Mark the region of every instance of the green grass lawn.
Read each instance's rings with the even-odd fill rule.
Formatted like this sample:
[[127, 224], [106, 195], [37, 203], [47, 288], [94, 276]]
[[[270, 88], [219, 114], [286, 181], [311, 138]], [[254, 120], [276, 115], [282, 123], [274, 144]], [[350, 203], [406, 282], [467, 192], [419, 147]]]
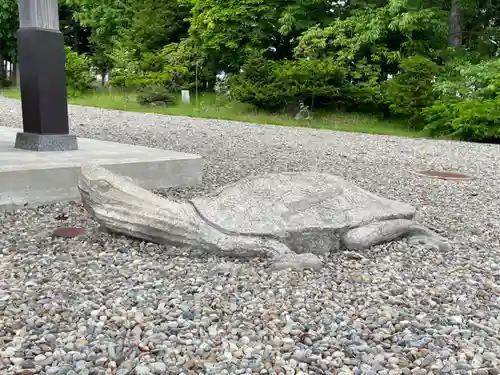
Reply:
[[[312, 120], [296, 120], [291, 116], [283, 114], [273, 114], [253, 108], [249, 105], [234, 101], [230, 101], [218, 98], [215, 94], [205, 93], [199, 95], [198, 105], [194, 94], [192, 93], [191, 104], [183, 104], [179, 101], [176, 105], [167, 107], [161, 106], [142, 106], [137, 103], [134, 94], [117, 91], [95, 92], [82, 96], [69, 99], [69, 104], [128, 111], [154, 113], [204, 118], [231, 120], [254, 123], [281, 125], [356, 132], [412, 137], [425, 137], [423, 133], [409, 130], [406, 124], [396, 121], [384, 121], [373, 116], [361, 114], [337, 112], [331, 112], [320, 110], [314, 111]], [[7, 89], [3, 91], [3, 95], [12, 98], [20, 98], [19, 89]]]

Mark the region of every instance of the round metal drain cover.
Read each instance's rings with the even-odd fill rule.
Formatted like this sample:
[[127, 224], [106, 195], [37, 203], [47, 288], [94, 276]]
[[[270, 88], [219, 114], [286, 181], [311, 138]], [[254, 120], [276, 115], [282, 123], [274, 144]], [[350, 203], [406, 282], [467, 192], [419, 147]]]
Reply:
[[56, 237], [71, 238], [76, 237], [85, 233], [85, 229], [84, 228], [72, 227], [62, 227], [55, 229], [53, 232], [53, 236]]
[[440, 179], [453, 180], [469, 180], [474, 179], [474, 177], [470, 175], [458, 172], [442, 171], [426, 170], [428, 171], [420, 171], [414, 172], [418, 175], [424, 177], [436, 178]]

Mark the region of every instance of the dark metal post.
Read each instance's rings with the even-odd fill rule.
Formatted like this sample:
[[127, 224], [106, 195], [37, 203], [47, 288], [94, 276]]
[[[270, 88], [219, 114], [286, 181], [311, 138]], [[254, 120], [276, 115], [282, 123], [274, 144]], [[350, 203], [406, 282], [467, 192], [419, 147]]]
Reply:
[[59, 151], [74, 150], [78, 149], [76, 136], [69, 134], [65, 63], [64, 38], [59, 29], [58, 5], [57, 0], [18, 0], [19, 9], [20, 27], [18, 31], [18, 53], [20, 68], [20, 82], [24, 132], [17, 134], [15, 146], [17, 148], [35, 151]]

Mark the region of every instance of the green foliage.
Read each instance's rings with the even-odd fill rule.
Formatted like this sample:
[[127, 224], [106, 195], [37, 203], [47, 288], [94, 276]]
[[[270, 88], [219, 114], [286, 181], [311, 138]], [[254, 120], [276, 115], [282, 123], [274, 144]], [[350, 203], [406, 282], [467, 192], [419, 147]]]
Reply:
[[463, 2], [465, 6], [465, 22], [464, 29], [466, 33], [465, 41], [468, 52], [474, 51], [479, 53], [480, 55], [490, 57], [497, 56], [500, 51], [500, 2], [496, 0], [468, 0]]
[[74, 53], [69, 47], [65, 47], [66, 61], [66, 77], [68, 93], [69, 96], [76, 96], [81, 95], [92, 88], [94, 83], [94, 77], [90, 68], [90, 61], [87, 55]]
[[172, 67], [158, 72], [147, 72], [141, 73], [121, 72], [114, 75], [110, 83], [113, 86], [124, 88], [130, 88], [141, 89], [157, 85], [168, 88], [171, 92], [179, 92], [181, 88], [177, 83], [176, 76], [183, 76], [183, 70]]
[[500, 58], [485, 60], [475, 64], [463, 59], [454, 60], [449, 63], [447, 69], [438, 79], [435, 86], [436, 90], [441, 97], [451, 99], [455, 98], [468, 99], [487, 99], [494, 98], [500, 95]]
[[231, 94], [240, 101], [252, 104], [259, 108], [271, 110], [295, 109], [301, 101], [308, 105], [332, 103], [337, 99], [342, 97], [342, 89], [344, 76], [343, 71], [328, 60], [317, 60], [273, 61], [258, 57], [253, 57], [243, 67], [241, 73], [230, 78], [230, 84]]
[[293, 47], [298, 36], [309, 27], [317, 23], [324, 23], [329, 17], [328, 10], [331, 6], [329, 1], [323, 0], [295, 0], [285, 2], [281, 0], [233, 0], [229, 1], [211, 0], [195, 0], [193, 5], [190, 29], [190, 34], [217, 65], [221, 69], [236, 71], [243, 65], [248, 57], [257, 53], [267, 53], [279, 58], [291, 57]]
[[[382, 7], [369, 7], [352, 11], [350, 17], [336, 19], [324, 28], [317, 26], [311, 28], [302, 35], [295, 51], [295, 56], [320, 59], [333, 59], [335, 65], [343, 68], [346, 73], [346, 79], [349, 84], [349, 92], [345, 100], [345, 107], [349, 109], [362, 108], [385, 112], [387, 105], [383, 90], [389, 75], [396, 75], [400, 69], [400, 64], [408, 57], [418, 55], [433, 59], [437, 59], [436, 51], [446, 46], [446, 14], [434, 8], [416, 8], [407, 0], [392, 0]], [[393, 83], [389, 94], [394, 98], [397, 87]], [[402, 86], [398, 90], [406, 90]], [[410, 101], [415, 99], [406, 98]]]
[[59, 1], [59, 21], [60, 19], [59, 27], [64, 36], [65, 45], [70, 46], [74, 52], [81, 54], [91, 52], [89, 38], [91, 34], [91, 30], [83, 26], [75, 19], [74, 15], [78, 8], [72, 5], [69, 5], [64, 2]]
[[317, 26], [311, 28], [300, 37], [299, 43], [295, 50], [296, 57], [318, 57], [331, 56], [344, 65], [365, 58], [370, 62], [376, 63], [385, 62], [390, 63], [415, 54], [432, 54], [431, 50], [438, 50], [446, 46], [446, 13], [434, 8], [413, 8], [409, 1], [399, 0], [390, 0], [386, 6], [377, 8], [370, 7], [354, 11], [345, 19], [337, 18], [326, 27], [322, 28]]
[[142, 105], [170, 105], [176, 103], [176, 97], [175, 93], [171, 92], [168, 88], [162, 85], [151, 85], [141, 88], [137, 97], [137, 102]]
[[115, 68], [110, 84], [114, 86], [129, 88], [144, 88], [153, 85], [158, 85], [166, 87], [173, 91], [183, 88], [187, 73], [187, 69], [182, 66], [176, 66], [168, 65], [169, 61], [167, 58], [168, 50], [163, 50], [158, 53], [148, 52], [137, 54], [120, 45], [112, 54], [113, 61]]
[[428, 58], [417, 56], [413, 56], [403, 60], [399, 66], [400, 72], [391, 80], [385, 86], [385, 95], [391, 112], [395, 114], [407, 117], [410, 124], [415, 127], [421, 127], [423, 119], [421, 115], [422, 110], [433, 103], [436, 98], [436, 94], [433, 88], [433, 84], [439, 72], [439, 67]]
[[[500, 2], [491, 0], [351, 0], [343, 2], [324, 0], [168, 0], [61, 0], [67, 5], [65, 12], [74, 12], [74, 23], [64, 16], [68, 44], [70, 35], [81, 37], [81, 33], [91, 31], [91, 61], [101, 72], [111, 69], [112, 85], [139, 89], [144, 101], [181, 89], [217, 90], [232, 98], [271, 111], [297, 109], [299, 105], [333, 107], [351, 111], [368, 111], [389, 116], [403, 117], [416, 129], [424, 124], [432, 134], [479, 140], [497, 137], [495, 120], [500, 82]], [[0, 0], [0, 55], [11, 56], [16, 45], [12, 43], [16, 27], [6, 19], [17, 21], [15, 0]], [[220, 72], [229, 73], [230, 80], [217, 82], [216, 77]], [[2, 13], [1, 9], [7, 5], [10, 11]]]
[[172, 43], [165, 46], [161, 51], [161, 53], [167, 65], [171, 66], [175, 66], [182, 70], [184, 74], [177, 79], [177, 83], [185, 89], [192, 89], [196, 87], [196, 80], [199, 88], [210, 88], [214, 86], [216, 78], [216, 68], [214, 62], [208, 58], [207, 54], [204, 52], [193, 38], [188, 38], [179, 43]]
[[491, 142], [500, 140], [500, 97], [495, 99], [483, 100], [476, 99], [459, 101], [452, 103], [440, 102], [424, 110], [427, 122], [426, 130], [433, 136], [448, 136], [462, 140], [473, 141], [482, 141]]
[[439, 79], [435, 86], [439, 99], [436, 103], [423, 111], [427, 123], [426, 130], [436, 136], [450, 136], [464, 140], [479, 141], [491, 141], [500, 139], [500, 59], [482, 61], [476, 65], [463, 60], [453, 61], [449, 64], [449, 68]]
[[65, 4], [75, 7], [76, 11], [74, 15], [75, 19], [83, 26], [91, 28], [94, 38], [102, 45], [111, 46], [114, 38], [120, 29], [128, 27], [133, 19], [133, 11], [132, 6], [135, 0], [109, 0], [105, 1], [99, 0], [64, 0]]
[[131, 11], [134, 15], [127, 28], [119, 28], [119, 37], [125, 44], [139, 51], [156, 51], [161, 48], [170, 43], [176, 43], [188, 36], [186, 18], [189, 17], [190, 7], [180, 1], [174, 0], [165, 1], [151, 0], [138, 0], [131, 3]]
[[116, 48], [126, 49], [131, 55], [127, 60], [139, 59], [142, 52], [156, 52], [167, 44], [179, 42], [188, 35], [188, 25], [185, 20], [189, 15], [190, 5], [182, 1], [130, 0], [108, 0], [104, 2], [100, 0], [65, 0], [67, 4], [74, 6], [77, 10], [74, 17], [83, 25], [92, 29], [91, 41], [93, 45], [94, 64], [101, 70], [105, 71], [112, 67], [116, 59]]
[[13, 82], [10, 80], [6, 78], [1, 78], [0, 76], [0, 88], [8, 88], [12, 86]]
[[135, 0], [64, 0], [64, 3], [71, 7], [75, 10], [73, 17], [83, 26], [91, 29], [90, 41], [92, 45], [92, 59], [94, 63], [100, 71], [105, 71], [112, 67], [111, 60], [108, 55], [113, 51], [114, 44], [118, 36], [119, 30], [124, 29], [129, 27], [134, 15], [132, 5]]
[[152, 85], [161, 85], [165, 86], [169, 85], [172, 79], [172, 75], [167, 71], [163, 71], [161, 72], [150, 72], [141, 74], [139, 73], [124, 72], [116, 73], [113, 77], [110, 83], [113, 86], [124, 88], [136, 88], [140, 89]]
[[[18, 15], [18, 8], [16, 0], [0, 0], [0, 56], [4, 59], [12, 61], [16, 61], [17, 47], [16, 32], [19, 26]], [[4, 72], [0, 71], [0, 75]]]

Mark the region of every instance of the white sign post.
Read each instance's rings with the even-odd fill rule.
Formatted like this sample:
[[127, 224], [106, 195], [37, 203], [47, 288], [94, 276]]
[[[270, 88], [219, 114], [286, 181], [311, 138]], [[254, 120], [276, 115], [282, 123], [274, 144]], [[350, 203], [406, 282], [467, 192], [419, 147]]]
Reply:
[[182, 99], [182, 103], [185, 104], [190, 104], [190, 94], [189, 90], [182, 90], [181, 93]]

